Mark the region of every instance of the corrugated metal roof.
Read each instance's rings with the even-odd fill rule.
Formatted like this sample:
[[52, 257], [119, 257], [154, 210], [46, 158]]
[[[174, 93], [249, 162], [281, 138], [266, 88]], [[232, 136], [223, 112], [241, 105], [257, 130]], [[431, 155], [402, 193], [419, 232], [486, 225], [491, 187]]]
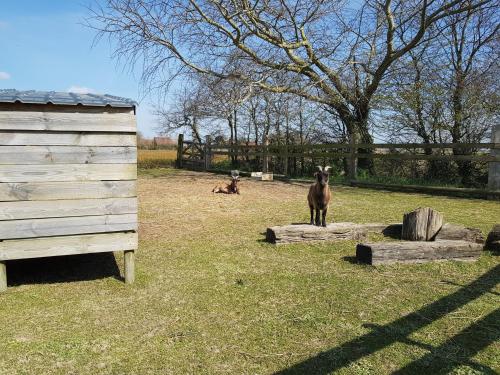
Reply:
[[51, 103], [55, 105], [72, 105], [95, 106], [127, 107], [134, 107], [138, 104], [130, 99], [110, 95], [90, 94], [80, 94], [68, 92], [40, 91], [31, 90], [29, 91], [20, 91], [13, 89], [0, 89], [0, 103], [13, 103], [18, 102], [26, 104], [47, 104]]

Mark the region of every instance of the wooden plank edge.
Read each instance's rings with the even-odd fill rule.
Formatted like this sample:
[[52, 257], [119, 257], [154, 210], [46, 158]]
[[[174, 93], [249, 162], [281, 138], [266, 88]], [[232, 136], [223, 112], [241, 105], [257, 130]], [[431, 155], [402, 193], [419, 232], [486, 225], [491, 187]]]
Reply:
[[122, 251], [138, 250], [138, 235], [137, 231], [127, 231], [125, 232], [116, 232], [92, 234], [74, 235], [32, 238], [0, 241], [0, 262], [8, 260], [37, 258], [44, 257], [72, 255]]

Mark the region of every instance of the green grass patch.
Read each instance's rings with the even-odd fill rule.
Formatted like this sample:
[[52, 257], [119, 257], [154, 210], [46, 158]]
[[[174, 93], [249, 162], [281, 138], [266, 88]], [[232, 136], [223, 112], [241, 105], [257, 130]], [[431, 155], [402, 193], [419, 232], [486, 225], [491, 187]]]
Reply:
[[[454, 373], [459, 374], [496, 373], [500, 370], [498, 310], [500, 299], [499, 257], [487, 252], [475, 263], [451, 262], [373, 267], [353, 263], [355, 242], [348, 241], [324, 244], [305, 244], [277, 247], [263, 242], [265, 227], [308, 220], [307, 185], [293, 182], [260, 182], [242, 178], [240, 195], [211, 194], [211, 189], [217, 182], [229, 180], [226, 176], [168, 169], [152, 169], [139, 171], [140, 245], [136, 260], [137, 282], [129, 287], [119, 279], [123, 261], [122, 253], [25, 261], [8, 264], [10, 287], [0, 298], [0, 374], [269, 374], [277, 372], [303, 374], [384, 374], [396, 372], [420, 374]], [[388, 192], [338, 186], [334, 188], [330, 214], [338, 221], [391, 223], [401, 221], [403, 213], [420, 206], [430, 206], [444, 213], [446, 221], [476, 227], [487, 233], [500, 216], [500, 205], [496, 202]]]

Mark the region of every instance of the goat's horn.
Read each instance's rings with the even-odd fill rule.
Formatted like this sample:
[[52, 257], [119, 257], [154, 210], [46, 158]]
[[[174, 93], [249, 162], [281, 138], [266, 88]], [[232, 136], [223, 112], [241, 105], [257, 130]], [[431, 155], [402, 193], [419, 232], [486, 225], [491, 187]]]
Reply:
[[326, 172], [330, 169], [331, 169], [331, 166], [326, 166], [324, 169], [325, 173]]
[[323, 170], [322, 166], [318, 165], [317, 168], [320, 170], [318, 171], [323, 171]]

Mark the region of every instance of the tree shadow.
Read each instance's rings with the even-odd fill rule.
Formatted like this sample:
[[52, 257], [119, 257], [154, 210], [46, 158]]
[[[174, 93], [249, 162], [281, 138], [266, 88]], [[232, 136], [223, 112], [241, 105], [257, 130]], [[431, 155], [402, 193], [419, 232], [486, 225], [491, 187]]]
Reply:
[[113, 253], [105, 252], [106, 253], [84, 254], [52, 257], [15, 260], [11, 260], [7, 262], [8, 281], [8, 286], [16, 286], [30, 284], [45, 284], [94, 280], [113, 277], [119, 280], [123, 279]]
[[[448, 373], [462, 363], [486, 373], [496, 373], [491, 369], [472, 361], [471, 357], [484, 348], [500, 338], [500, 329], [498, 325], [500, 311], [497, 310], [475, 323], [437, 347], [418, 343], [408, 338], [411, 334], [429, 325], [433, 322], [462, 307], [489, 292], [500, 282], [500, 265], [497, 265], [471, 283], [448, 295], [405, 316], [383, 326], [370, 325], [371, 332], [319, 354], [278, 372], [275, 374], [326, 374], [334, 372], [395, 343], [404, 343], [425, 348], [429, 353], [398, 370], [399, 374], [440, 373]], [[458, 346], [460, 350], [452, 350]], [[450, 359], [450, 352], [454, 353]]]

